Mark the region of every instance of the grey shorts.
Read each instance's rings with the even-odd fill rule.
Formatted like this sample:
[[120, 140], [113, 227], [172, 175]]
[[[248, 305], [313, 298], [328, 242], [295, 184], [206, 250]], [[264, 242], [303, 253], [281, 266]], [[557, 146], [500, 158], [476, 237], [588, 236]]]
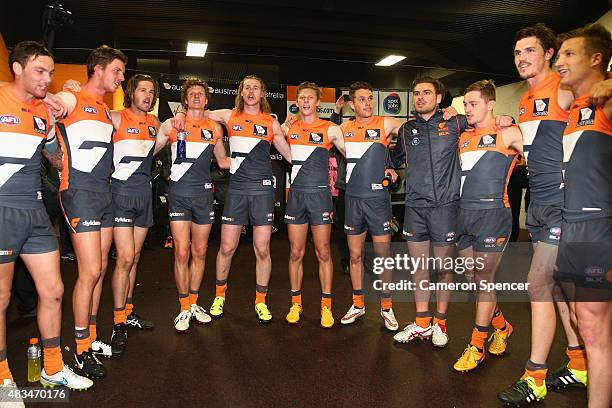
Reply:
[[507, 243], [511, 231], [512, 217], [510, 208], [479, 209], [477, 210], [459, 208], [458, 214], [457, 233], [457, 249], [462, 250], [472, 246], [474, 251], [485, 252], [503, 252]]
[[553, 245], [558, 246], [560, 239], [562, 230], [561, 228], [562, 220], [563, 204], [542, 205], [530, 203], [527, 212], [526, 226], [528, 230], [533, 242], [542, 242]]
[[52, 252], [58, 249], [58, 243], [52, 226], [46, 211], [44, 208], [36, 209], [19, 209], [7, 207], [0, 207], [0, 263], [7, 263], [14, 262], [19, 254], [36, 254]]
[[202, 225], [209, 224], [213, 224], [215, 219], [213, 205], [213, 194], [212, 191], [207, 194], [200, 196], [193, 197], [179, 196], [170, 193], [168, 197], [169, 207], [169, 218], [170, 222], [175, 221], [190, 221], [196, 224]]
[[375, 236], [388, 235], [392, 233], [391, 224], [392, 215], [390, 198], [377, 198], [369, 199], [353, 197], [347, 195], [345, 198], [345, 213], [344, 230], [347, 235], [358, 235], [366, 231]]
[[114, 227], [131, 227], [135, 226], [143, 228], [148, 228], [153, 226], [152, 197], [152, 194], [138, 196], [134, 196], [118, 194], [113, 194], [113, 209]]
[[68, 189], [60, 192], [60, 203], [65, 217], [72, 232], [75, 233], [98, 231], [102, 228], [108, 228], [113, 227], [112, 192], [95, 192], [79, 189]]
[[436, 207], [405, 207], [403, 232], [403, 236], [406, 241], [412, 241], [416, 242], [431, 241], [434, 246], [443, 246], [454, 245], [456, 240], [456, 228], [458, 208], [458, 204], [455, 202]]
[[290, 189], [289, 191], [287, 204], [284, 219], [287, 224], [300, 224], [321, 225], [333, 223], [333, 204], [331, 194], [329, 189], [315, 192], [306, 192]]

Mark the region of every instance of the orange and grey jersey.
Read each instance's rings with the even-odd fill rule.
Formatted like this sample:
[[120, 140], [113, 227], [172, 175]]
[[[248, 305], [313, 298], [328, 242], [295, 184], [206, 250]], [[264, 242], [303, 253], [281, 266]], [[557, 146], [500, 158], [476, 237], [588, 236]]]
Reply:
[[517, 152], [507, 147], [503, 141], [502, 130], [488, 129], [476, 129], [462, 133], [459, 140], [459, 153], [461, 169], [461, 176], [460, 207], [466, 209], [479, 209], [510, 208], [507, 194], [507, 185], [517, 159]]
[[565, 188], [565, 196], [564, 219], [570, 222], [612, 217], [612, 120], [608, 119], [601, 107], [594, 107], [589, 100], [589, 95], [574, 100], [571, 108], [568, 124], [563, 136], [563, 173]]
[[[55, 140], [54, 132], [49, 134], [50, 119], [48, 109], [39, 99], [29, 103], [18, 100], [14, 94], [11, 86], [0, 87], [0, 206], [23, 209], [36, 209], [43, 208], [41, 192], [41, 178], [40, 174], [41, 158], [41, 151], [45, 142], [50, 143]], [[2, 234], [8, 233], [2, 230]]]
[[560, 82], [560, 77], [558, 73], [551, 73], [544, 82], [524, 93], [520, 101], [519, 124], [524, 140], [524, 151], [528, 169], [530, 193], [532, 202], [539, 204], [554, 204], [563, 202], [562, 175], [563, 148], [562, 144], [563, 132], [567, 124], [568, 112], [562, 109], [558, 104], [558, 94]]
[[157, 131], [156, 129], [157, 123], [155, 116], [149, 114], [143, 115], [136, 115], [129, 109], [120, 110], [121, 122], [113, 137], [114, 149], [113, 157], [114, 169], [112, 176], [112, 192], [124, 195], [140, 195], [151, 192], [151, 173], [153, 154]]
[[316, 191], [324, 189], [329, 189], [329, 151], [333, 145], [330, 141], [328, 135], [328, 130], [333, 124], [328, 121], [320, 119], [316, 119], [313, 123], [309, 124], [299, 120], [294, 123], [290, 128], [288, 133], [287, 140], [291, 149], [292, 164], [291, 179], [291, 188], [295, 190], [304, 191]]
[[239, 113], [233, 110], [227, 125], [231, 155], [230, 166], [230, 178], [229, 189], [245, 194], [254, 194], [273, 191], [273, 181], [272, 166], [270, 156], [270, 146], [274, 136], [273, 124], [275, 119], [270, 114], [262, 113], [254, 115], [243, 113]]
[[383, 198], [388, 195], [388, 191], [384, 189], [381, 183], [385, 175], [389, 143], [387, 139], [387, 133], [384, 126], [384, 117], [375, 116], [367, 123], [354, 120], [347, 122], [343, 127], [347, 163], [346, 182], [346, 195], [361, 198]]
[[60, 192], [72, 188], [96, 192], [110, 192], [110, 177], [113, 159], [113, 147], [112, 138], [114, 130], [109, 111], [101, 96], [95, 96], [82, 91], [74, 94], [76, 102], [73, 112], [57, 124], [58, 135], [63, 153], [63, 161], [61, 175]]
[[182, 159], [177, 158], [177, 139], [178, 131], [173, 128], [169, 136], [169, 142], [171, 146], [172, 161], [169, 191], [173, 194], [180, 196], [193, 197], [201, 196], [212, 190], [212, 182], [210, 170], [214, 147], [219, 136], [215, 130], [215, 122], [209, 119], [194, 120], [187, 116], [185, 126], [186, 157]]

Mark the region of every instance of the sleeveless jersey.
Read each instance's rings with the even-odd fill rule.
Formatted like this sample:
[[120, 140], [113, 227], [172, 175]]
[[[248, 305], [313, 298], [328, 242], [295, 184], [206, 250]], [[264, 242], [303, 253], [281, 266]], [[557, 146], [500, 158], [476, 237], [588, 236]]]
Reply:
[[320, 119], [316, 119], [313, 123], [308, 124], [300, 120], [296, 121], [289, 129], [287, 140], [291, 149], [292, 164], [291, 179], [291, 188], [300, 191], [315, 191], [325, 189], [329, 189], [329, 151], [333, 145], [330, 141], [327, 133], [329, 128], [333, 124], [328, 121]]
[[559, 73], [552, 73], [539, 85], [523, 94], [520, 102], [519, 119], [519, 124], [524, 140], [524, 150], [528, 171], [531, 201], [538, 204], [554, 204], [563, 202], [562, 162], [563, 156], [562, 135], [567, 123], [568, 113], [558, 105], [558, 93], [560, 81]]
[[346, 195], [361, 198], [381, 198], [388, 197], [388, 191], [382, 187], [381, 182], [385, 174], [388, 144], [387, 135], [384, 125], [384, 117], [374, 116], [368, 124], [354, 120], [347, 122], [343, 129], [346, 153], [347, 164], [346, 183], [347, 181]]
[[459, 153], [461, 169], [461, 186], [460, 207], [466, 209], [479, 209], [510, 208], [507, 194], [507, 185], [514, 166], [517, 160], [517, 152], [505, 146], [501, 131], [490, 129], [476, 129], [462, 133], [459, 142]]
[[40, 173], [41, 159], [41, 151], [45, 141], [52, 142], [55, 138], [53, 132], [48, 138], [50, 122], [48, 107], [39, 100], [35, 100], [31, 103], [20, 101], [14, 94], [11, 86], [0, 87], [0, 206], [24, 209], [36, 209], [43, 208], [41, 192], [41, 177]]
[[565, 187], [565, 198], [564, 219], [571, 222], [612, 217], [612, 120], [607, 119], [602, 107], [593, 107], [588, 95], [574, 100], [570, 110], [569, 121], [563, 136], [563, 171]]
[[182, 196], [194, 197], [204, 195], [208, 191], [212, 191], [212, 182], [210, 170], [214, 147], [220, 135], [216, 134], [215, 129], [215, 122], [209, 119], [205, 119], [195, 120], [187, 117], [185, 125], [186, 159], [177, 159], [177, 137], [178, 131], [173, 128], [169, 136], [169, 142], [171, 146], [172, 164], [170, 178], [170, 185], [169, 189], [170, 193]]
[[63, 160], [61, 174], [60, 192], [70, 188], [74, 188], [97, 192], [110, 192], [110, 177], [113, 159], [113, 147], [112, 138], [114, 130], [109, 111], [101, 96], [95, 96], [82, 91], [74, 94], [76, 98], [76, 104], [72, 113], [57, 124], [58, 135], [60, 140], [63, 153]]
[[114, 165], [114, 171], [112, 175], [112, 192], [124, 195], [139, 195], [151, 193], [151, 172], [156, 134], [156, 119], [152, 114], [136, 115], [129, 109], [120, 110], [121, 122], [113, 137], [114, 149], [113, 159]]
[[227, 125], [231, 155], [230, 164], [230, 178], [229, 189], [245, 194], [253, 194], [264, 193], [273, 191], [273, 181], [272, 166], [270, 156], [270, 145], [274, 136], [273, 125], [274, 119], [270, 114], [262, 113], [254, 115], [243, 113], [239, 113], [233, 110]]

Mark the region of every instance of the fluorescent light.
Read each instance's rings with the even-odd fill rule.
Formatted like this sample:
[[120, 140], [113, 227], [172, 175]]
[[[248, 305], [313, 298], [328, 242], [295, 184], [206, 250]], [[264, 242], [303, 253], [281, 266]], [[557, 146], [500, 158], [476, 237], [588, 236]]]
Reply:
[[204, 57], [205, 54], [207, 49], [208, 43], [206, 42], [197, 42], [189, 41], [187, 44], [186, 56], [191, 57]]
[[389, 55], [381, 60], [377, 63], [374, 65], [379, 66], [390, 66], [396, 63], [405, 59], [407, 57], [403, 56], [393, 55]]

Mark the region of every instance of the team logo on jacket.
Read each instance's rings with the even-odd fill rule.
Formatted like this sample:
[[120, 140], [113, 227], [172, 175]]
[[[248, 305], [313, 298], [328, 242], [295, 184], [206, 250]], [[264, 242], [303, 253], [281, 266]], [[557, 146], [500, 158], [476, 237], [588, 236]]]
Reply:
[[479, 144], [478, 147], [483, 148], [497, 147], [496, 146], [496, 136], [498, 135], [483, 135], [481, 139]]
[[577, 127], [580, 126], [584, 126], [593, 125], [594, 121], [594, 116], [595, 110], [594, 110], [592, 105], [587, 107], [583, 108], [580, 109], [580, 118], [576, 125]]
[[380, 129], [366, 129], [365, 140], [380, 140]]
[[130, 134], [139, 134], [140, 132], [138, 128], [127, 128], [127, 133]]
[[413, 137], [410, 142], [410, 143], [412, 146], [416, 146], [420, 144], [421, 141], [419, 137]]
[[201, 129], [201, 139], [207, 141], [212, 141], [213, 139], [213, 133], [210, 131], [206, 129]]
[[34, 127], [34, 131], [38, 133], [45, 134], [47, 133], [47, 129], [46, 120], [42, 118], [35, 116], [33, 117]]
[[155, 127], [154, 126], [150, 126], [148, 127], [149, 137], [154, 138], [156, 137], [156, 132], [157, 132]]
[[267, 128], [266, 126], [265, 126], [254, 124], [254, 129], [253, 134], [256, 136], [262, 137], [268, 135]]
[[315, 144], [322, 144], [323, 142], [323, 134], [319, 133], [310, 132], [309, 141], [310, 143]]
[[549, 102], [550, 98], [545, 98], [541, 99], [535, 99], [534, 102], [533, 116], [547, 116], [549, 112]]
[[92, 106], [85, 106], [84, 105], [83, 110], [85, 113], [93, 114], [97, 114], [98, 112], [96, 108]]

